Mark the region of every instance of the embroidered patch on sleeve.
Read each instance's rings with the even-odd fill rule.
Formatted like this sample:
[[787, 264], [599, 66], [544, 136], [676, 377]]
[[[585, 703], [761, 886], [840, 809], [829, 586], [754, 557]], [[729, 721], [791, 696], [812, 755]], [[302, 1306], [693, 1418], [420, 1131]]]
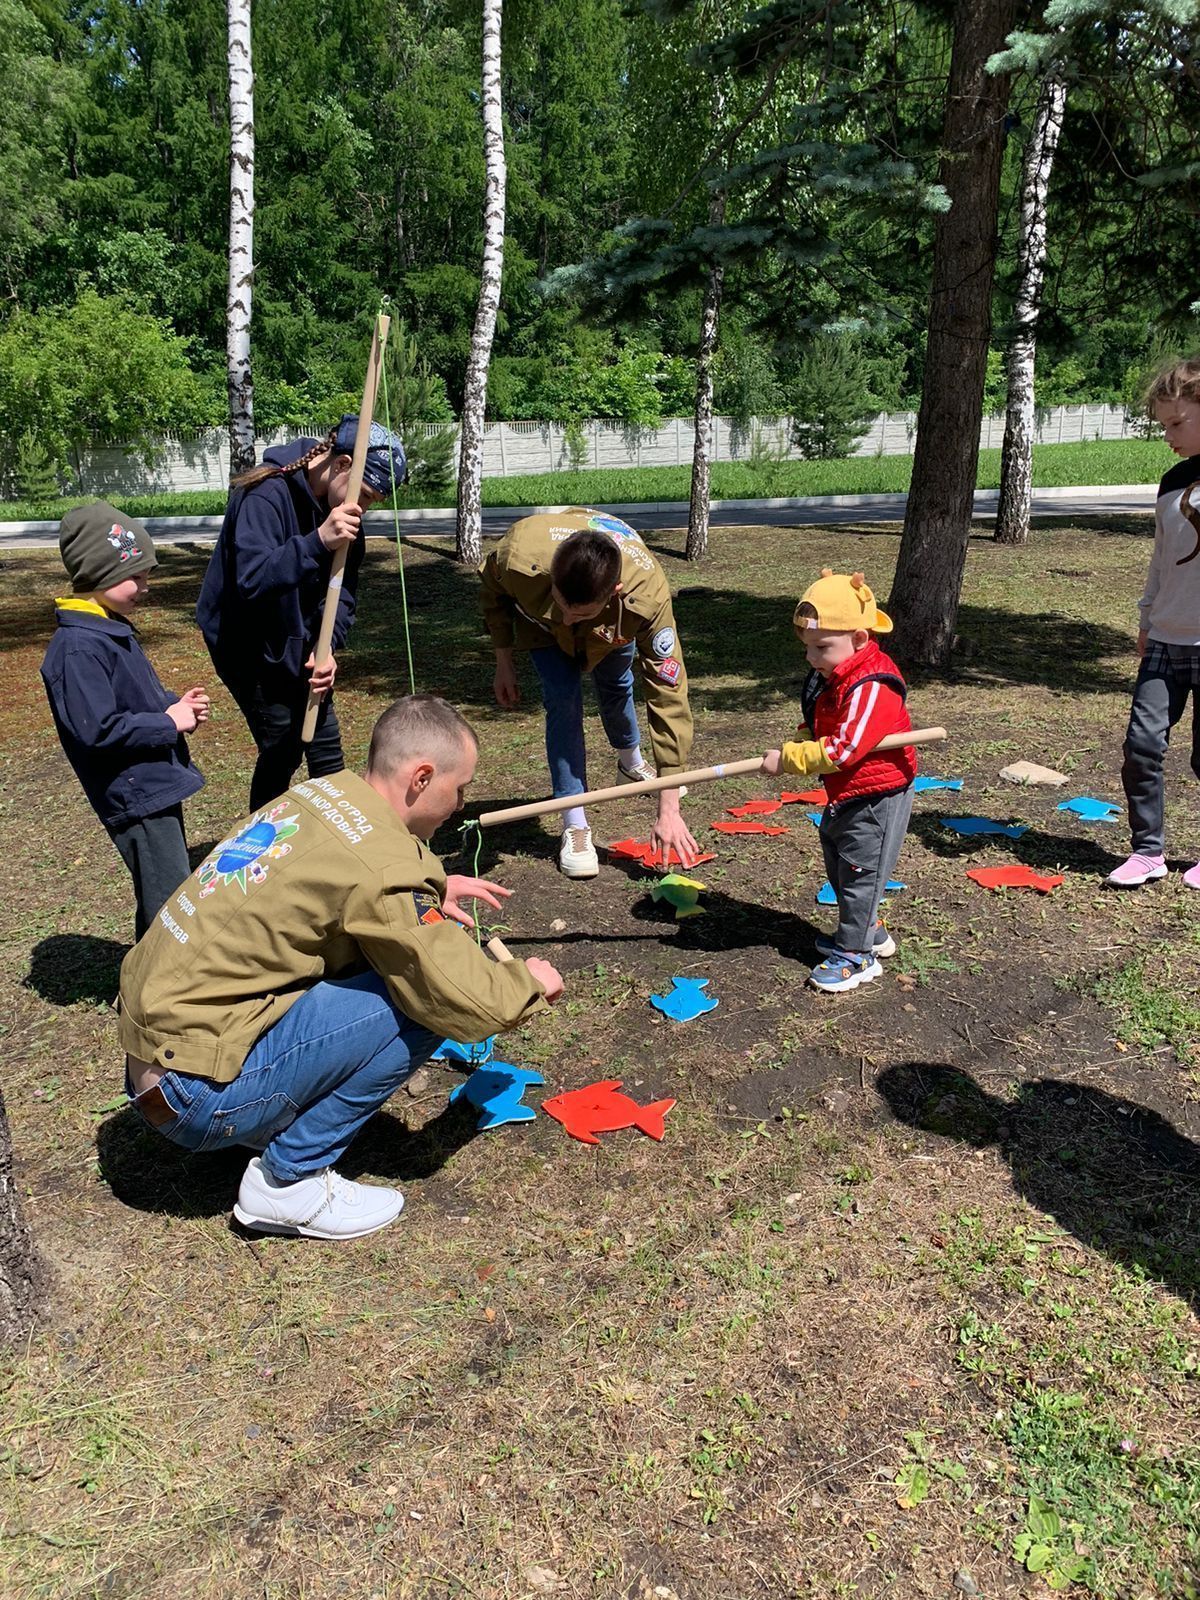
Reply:
[[437, 898], [431, 894], [414, 891], [413, 896], [414, 905], [419, 923], [425, 925], [432, 925], [446, 920]]
[[678, 683], [682, 669], [682, 664], [678, 658], [669, 657], [659, 663], [656, 670], [660, 680], [672, 686]]
[[670, 657], [675, 645], [675, 633], [670, 627], [664, 627], [655, 634], [652, 643], [652, 648], [655, 655], [661, 658]]

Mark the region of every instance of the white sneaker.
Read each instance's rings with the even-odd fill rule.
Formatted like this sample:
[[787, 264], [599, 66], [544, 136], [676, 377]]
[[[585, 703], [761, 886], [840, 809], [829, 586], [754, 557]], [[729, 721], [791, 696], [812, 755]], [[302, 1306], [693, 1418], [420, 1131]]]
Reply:
[[[627, 783], [634, 783], [648, 781], [658, 776], [657, 772], [642, 757], [636, 766], [631, 768], [626, 768], [618, 757], [617, 764], [618, 782]], [[687, 795], [688, 790], [686, 785], [679, 788], [679, 794], [681, 798]]]
[[404, 1196], [394, 1188], [361, 1184], [341, 1178], [331, 1167], [288, 1184], [277, 1182], [255, 1157], [249, 1162], [240, 1184], [234, 1215], [241, 1224], [263, 1232], [329, 1240], [355, 1239], [374, 1232], [393, 1222], [403, 1210]]
[[574, 879], [589, 879], [598, 875], [599, 865], [598, 855], [594, 845], [590, 828], [565, 828], [563, 832], [559, 855], [560, 870], [566, 877]]

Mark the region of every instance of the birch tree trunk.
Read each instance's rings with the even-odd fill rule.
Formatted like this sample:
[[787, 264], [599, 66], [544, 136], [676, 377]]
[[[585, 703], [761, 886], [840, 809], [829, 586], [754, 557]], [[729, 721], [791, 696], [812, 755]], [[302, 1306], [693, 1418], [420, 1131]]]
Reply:
[[939, 216], [935, 230], [926, 353], [912, 479], [897, 567], [888, 610], [895, 620], [897, 652], [913, 662], [943, 664], [953, 644], [972, 515], [989, 337], [1000, 181], [1009, 75], [986, 73], [986, 60], [1002, 48], [1016, 24], [1018, 0], [957, 0], [939, 179], [951, 198], [951, 210]]
[[227, 375], [231, 476], [254, 465], [253, 389], [250, 344], [253, 278], [254, 162], [253, 82], [251, 43], [251, 0], [228, 0], [228, 65], [230, 116], [230, 194], [227, 317]]
[[1014, 312], [1014, 331], [1008, 354], [1006, 416], [995, 538], [998, 543], [1025, 544], [1029, 534], [1035, 416], [1034, 383], [1037, 331], [1045, 269], [1047, 226], [1047, 196], [1066, 105], [1067, 85], [1060, 68], [1053, 68], [1043, 80], [1023, 163], [1018, 249], [1018, 288]]
[[[713, 362], [718, 343], [720, 310], [723, 286], [723, 268], [715, 263], [710, 269], [702, 305], [700, 335], [697, 355], [693, 461], [685, 558], [689, 561], [704, 560], [708, 552], [713, 402]], [[722, 226], [725, 217], [727, 193], [723, 189], [711, 195], [708, 220], [710, 228]]]
[[485, 165], [484, 245], [479, 299], [466, 371], [460, 432], [456, 556], [460, 562], [478, 565], [482, 556], [481, 490], [487, 378], [501, 292], [506, 194], [506, 170], [500, 86], [502, 0], [483, 0], [482, 114], [484, 131]]
[[28, 1332], [40, 1305], [45, 1285], [45, 1270], [35, 1250], [21, 1211], [12, 1166], [11, 1138], [3, 1098], [0, 1091], [0, 1348], [14, 1344]]

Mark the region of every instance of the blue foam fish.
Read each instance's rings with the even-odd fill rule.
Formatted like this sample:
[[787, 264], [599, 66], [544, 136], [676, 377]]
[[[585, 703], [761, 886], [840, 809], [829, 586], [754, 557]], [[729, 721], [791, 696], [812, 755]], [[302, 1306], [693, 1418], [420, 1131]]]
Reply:
[[452, 1090], [449, 1096], [450, 1105], [464, 1099], [481, 1112], [478, 1128], [482, 1131], [510, 1123], [535, 1121], [536, 1109], [523, 1103], [523, 1095], [527, 1086], [545, 1084], [542, 1074], [498, 1061], [493, 1061], [473, 1072], [469, 1078]]
[[705, 993], [710, 980], [674, 976], [671, 981], [673, 986], [671, 992], [665, 995], [651, 995], [650, 1004], [673, 1020], [682, 1022], [693, 1019], [717, 1007], [719, 1000]]
[[993, 835], [1002, 836], [1015, 840], [1020, 838], [1029, 830], [1026, 824], [1003, 824], [992, 819], [974, 816], [941, 818], [941, 826], [964, 836]]
[[805, 814], [808, 819], [815, 826], [819, 828], [822, 820], [823, 812], [819, 811], [807, 811]]
[[1056, 809], [1077, 814], [1082, 820], [1108, 823], [1118, 821], [1122, 814], [1121, 808], [1113, 802], [1098, 800], [1091, 797], [1079, 796], [1060, 803]]
[[918, 775], [913, 782], [914, 793], [921, 793], [933, 790], [945, 790], [960, 791], [963, 786], [963, 780], [940, 777], [929, 775]]
[[430, 1059], [456, 1062], [471, 1066], [478, 1066], [488, 1061], [493, 1048], [496, 1036], [492, 1035], [479, 1043], [464, 1045], [448, 1039], [443, 1041], [432, 1053]]
[[[816, 903], [825, 906], [837, 906], [837, 898], [830, 881], [826, 880], [816, 894]], [[889, 880], [885, 887], [885, 894], [897, 893], [907, 888], [906, 884], [897, 880]]]

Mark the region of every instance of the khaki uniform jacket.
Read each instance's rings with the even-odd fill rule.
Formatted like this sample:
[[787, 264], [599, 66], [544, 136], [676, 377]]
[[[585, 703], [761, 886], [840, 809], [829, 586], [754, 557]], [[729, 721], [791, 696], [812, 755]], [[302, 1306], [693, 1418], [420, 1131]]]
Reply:
[[439, 912], [447, 881], [441, 863], [364, 780], [347, 771], [329, 777], [296, 784], [267, 810], [239, 824], [162, 908], [150, 929], [126, 957], [121, 969], [119, 1039], [129, 1055], [159, 1068], [226, 1082], [236, 1079], [253, 1044], [314, 984], [375, 969], [403, 1014], [441, 1036], [467, 1044], [518, 1025], [547, 1004], [524, 961], [497, 964], [478, 948], [468, 931]]
[[[495, 647], [528, 650], [555, 644], [590, 670], [614, 649], [634, 641], [643, 682], [655, 764], [661, 775], [685, 769], [693, 743], [693, 721], [688, 699], [686, 674], [666, 576], [639, 536], [617, 518], [583, 508], [572, 508], [562, 513], [534, 515], [517, 521], [487, 556], [481, 568], [483, 612]], [[608, 533], [618, 542], [621, 554], [620, 590], [596, 618], [567, 627], [551, 595], [550, 565], [558, 544], [588, 526]]]

